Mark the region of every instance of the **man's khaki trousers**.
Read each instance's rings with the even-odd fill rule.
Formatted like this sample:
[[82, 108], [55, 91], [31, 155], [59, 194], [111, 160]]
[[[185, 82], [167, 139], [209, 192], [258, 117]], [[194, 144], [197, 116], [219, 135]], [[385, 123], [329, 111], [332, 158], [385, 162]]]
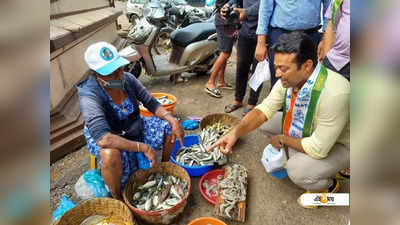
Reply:
[[[287, 163], [287, 170], [289, 178], [297, 185], [302, 188], [309, 191], [316, 192], [326, 189], [332, 184], [332, 179], [339, 171], [350, 167], [350, 151], [346, 146], [337, 143], [332, 148], [326, 158], [322, 159], [315, 159], [304, 153], [297, 152], [291, 157], [289, 159]], [[281, 128], [282, 113], [278, 111], [271, 120], [261, 126], [260, 129], [268, 135], [275, 135], [280, 134]]]

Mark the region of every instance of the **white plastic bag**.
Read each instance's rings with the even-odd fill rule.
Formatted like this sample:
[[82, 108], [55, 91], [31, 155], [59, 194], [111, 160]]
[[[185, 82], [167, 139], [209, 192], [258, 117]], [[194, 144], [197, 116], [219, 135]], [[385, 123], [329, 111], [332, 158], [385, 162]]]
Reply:
[[81, 175], [74, 187], [75, 191], [80, 199], [84, 200], [99, 197], [109, 197], [110, 195], [109, 190], [103, 179], [99, 170], [89, 170], [87, 171]]
[[258, 91], [257, 90], [262, 83], [268, 80], [270, 80], [270, 76], [269, 61], [266, 60], [268, 59], [264, 59], [263, 61], [258, 63], [254, 73], [251, 77], [249, 81], [249, 85], [254, 91]]
[[268, 173], [274, 172], [282, 169], [286, 163], [287, 159], [286, 152], [282, 149], [279, 150], [275, 148], [270, 144], [264, 148], [264, 149], [261, 161], [265, 168]]

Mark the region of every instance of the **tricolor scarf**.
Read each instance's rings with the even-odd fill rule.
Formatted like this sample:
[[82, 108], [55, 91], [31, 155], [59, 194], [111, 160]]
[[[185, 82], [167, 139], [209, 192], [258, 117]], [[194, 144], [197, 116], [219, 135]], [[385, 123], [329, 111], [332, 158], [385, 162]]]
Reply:
[[[284, 105], [283, 109], [282, 128], [283, 134], [291, 137], [300, 138], [307, 137], [311, 136], [312, 130], [313, 120], [314, 116], [321, 92], [324, 87], [327, 76], [327, 70], [322, 64], [318, 63], [312, 74], [299, 91], [296, 93], [293, 92], [293, 88], [287, 88], [285, 95]], [[293, 149], [289, 148], [289, 152], [293, 153]]]

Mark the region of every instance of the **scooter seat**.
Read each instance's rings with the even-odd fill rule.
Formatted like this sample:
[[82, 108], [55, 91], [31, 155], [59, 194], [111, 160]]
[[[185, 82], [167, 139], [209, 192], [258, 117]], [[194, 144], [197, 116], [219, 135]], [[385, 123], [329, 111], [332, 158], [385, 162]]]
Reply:
[[194, 42], [207, 39], [208, 37], [216, 32], [216, 28], [214, 24], [215, 23], [207, 23], [201, 22], [203, 23], [196, 23], [192, 24], [180, 29], [176, 30], [171, 33], [171, 39], [172, 43], [178, 46], [185, 47]]

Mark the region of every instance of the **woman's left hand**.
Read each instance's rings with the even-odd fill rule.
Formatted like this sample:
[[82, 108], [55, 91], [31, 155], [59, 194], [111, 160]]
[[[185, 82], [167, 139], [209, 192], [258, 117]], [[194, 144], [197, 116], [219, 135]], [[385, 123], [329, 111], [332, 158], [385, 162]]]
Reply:
[[180, 123], [176, 120], [173, 120], [175, 121], [171, 123], [172, 129], [172, 135], [171, 142], [174, 143], [177, 137], [179, 139], [180, 143], [185, 143], [183, 142], [184, 138], [184, 131]]

